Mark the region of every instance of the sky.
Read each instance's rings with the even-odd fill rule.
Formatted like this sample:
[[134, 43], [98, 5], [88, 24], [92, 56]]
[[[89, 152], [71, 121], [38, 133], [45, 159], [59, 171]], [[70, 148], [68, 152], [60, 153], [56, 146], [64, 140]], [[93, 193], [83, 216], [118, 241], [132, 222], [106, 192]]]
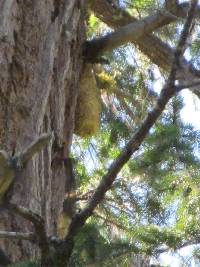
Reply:
[[193, 94], [188, 90], [184, 90], [182, 91], [182, 95], [184, 98], [184, 103], [185, 105], [181, 113], [181, 117], [185, 123], [190, 123], [194, 126], [196, 130], [200, 130], [200, 100]]

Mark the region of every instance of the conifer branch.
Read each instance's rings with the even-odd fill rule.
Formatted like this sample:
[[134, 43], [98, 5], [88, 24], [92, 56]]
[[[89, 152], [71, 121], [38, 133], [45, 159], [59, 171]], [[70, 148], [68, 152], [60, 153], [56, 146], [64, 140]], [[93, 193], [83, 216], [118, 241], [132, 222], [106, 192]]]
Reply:
[[95, 211], [94, 216], [99, 218], [107, 223], [107, 224], [116, 226], [117, 228], [122, 230], [124, 231], [128, 231], [128, 228], [127, 228], [120, 224], [110, 219], [106, 218], [100, 214], [96, 212]]
[[73, 217], [70, 225], [69, 226], [68, 233], [65, 238], [65, 243], [68, 248], [68, 253], [70, 252], [73, 246], [73, 240], [79, 229], [85, 224], [86, 220], [90, 217], [97, 206], [103, 199], [106, 193], [112, 186], [117, 176], [123, 167], [128, 161], [130, 159], [134, 152], [138, 150], [141, 144], [158, 118], [162, 113], [166, 105], [169, 101], [176, 93], [175, 81], [176, 77], [177, 67], [183, 55], [183, 48], [186, 42], [192, 22], [195, 8], [196, 8], [197, 0], [192, 0], [190, 9], [182, 32], [176, 49], [174, 55], [173, 63], [171, 69], [170, 75], [157, 100], [157, 102], [153, 109], [148, 114], [136, 132], [124, 148], [119, 155], [113, 162], [108, 169], [107, 173], [103, 177], [99, 184], [94, 193], [83, 210], [78, 213]]
[[[109, 168], [107, 174], [104, 175], [100, 183], [86, 206], [80, 213], [76, 214], [72, 220], [66, 239], [66, 242], [70, 238], [74, 236], [79, 228], [84, 224], [87, 218], [91, 216], [93, 212], [96, 207], [103, 199], [105, 194], [111, 187], [116, 177], [123, 167], [128, 161], [131, 157], [133, 153], [139, 149], [139, 147], [148, 133], [151, 128], [161, 114], [169, 100], [174, 96], [176, 92], [173, 87], [172, 87], [167, 83], [162, 90], [156, 105], [150, 113], [147, 116], [144, 120], [139, 128], [117, 158], [113, 162]], [[170, 83], [171, 86], [171, 80]]]

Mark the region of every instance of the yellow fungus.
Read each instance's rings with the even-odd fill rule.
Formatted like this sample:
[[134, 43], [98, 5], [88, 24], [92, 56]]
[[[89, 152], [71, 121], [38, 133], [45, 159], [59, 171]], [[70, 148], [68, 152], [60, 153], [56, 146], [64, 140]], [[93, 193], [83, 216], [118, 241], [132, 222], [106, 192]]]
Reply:
[[97, 87], [95, 78], [91, 68], [90, 65], [85, 65], [85, 66], [82, 73], [80, 83], [80, 89], [77, 101], [77, 103], [75, 115], [75, 134], [79, 135], [80, 137], [87, 138], [92, 136], [96, 134], [99, 128], [99, 121], [101, 108], [100, 99], [100, 92], [98, 88]]

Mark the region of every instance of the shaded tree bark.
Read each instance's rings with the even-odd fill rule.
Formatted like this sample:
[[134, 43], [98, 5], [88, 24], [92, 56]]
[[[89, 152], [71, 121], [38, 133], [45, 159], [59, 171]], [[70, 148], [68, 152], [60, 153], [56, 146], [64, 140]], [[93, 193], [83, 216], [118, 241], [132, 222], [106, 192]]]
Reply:
[[[36, 1], [23, 0], [13, 1], [0, 0], [0, 131], [0, 147], [12, 154], [21, 150], [43, 132], [54, 132], [55, 139], [41, 153], [36, 155], [19, 176], [15, 182], [13, 190], [12, 202], [23, 205], [44, 216], [48, 234], [56, 234], [56, 221], [61, 210], [65, 187], [67, 180], [64, 164], [64, 158], [68, 158], [71, 144], [74, 125], [74, 114], [78, 89], [78, 84], [81, 67], [81, 46], [84, 37], [83, 20], [84, 0]], [[37, 249], [27, 241], [21, 241], [11, 242], [1, 239], [0, 246], [5, 249], [14, 261], [39, 255]], [[0, 230], [25, 232], [32, 229], [31, 225], [20, 218], [1, 209], [0, 216]]]

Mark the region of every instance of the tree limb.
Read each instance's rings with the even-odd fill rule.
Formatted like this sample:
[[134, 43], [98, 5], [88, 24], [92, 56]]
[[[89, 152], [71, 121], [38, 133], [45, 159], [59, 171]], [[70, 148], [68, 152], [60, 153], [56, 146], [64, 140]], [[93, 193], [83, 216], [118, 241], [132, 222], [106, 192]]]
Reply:
[[173, 64], [172, 65], [171, 71], [169, 77], [169, 81], [170, 79], [173, 84], [175, 87], [174, 82], [176, 78], [176, 74], [178, 69], [181, 68], [184, 63], [183, 55], [185, 51], [185, 49], [184, 51], [186, 45], [187, 39], [189, 35], [191, 27], [192, 27], [192, 23], [194, 16], [195, 11], [197, 3], [197, 0], [191, 0], [191, 5], [187, 15], [187, 18], [180, 36], [176, 49], [174, 52]]
[[[172, 87], [167, 83], [162, 90], [155, 107], [153, 109], [147, 116], [144, 120], [139, 128], [117, 158], [113, 162], [109, 168], [107, 174], [104, 175], [100, 183], [89, 201], [84, 209], [79, 213], [75, 215], [69, 227], [68, 234], [66, 237], [66, 242], [75, 235], [77, 231], [85, 222], [87, 218], [91, 216], [93, 212], [97, 205], [101, 202], [104, 197], [105, 193], [110, 189], [116, 177], [123, 167], [131, 157], [134, 152], [137, 151], [140, 145], [157, 119], [161, 114], [165, 107], [168, 102], [175, 93], [174, 88]], [[171, 80], [169, 84], [171, 85]]]
[[[171, 68], [174, 56], [174, 49], [167, 44], [163, 42], [157, 37], [152, 34], [148, 34], [133, 42], [153, 63], [160, 67], [164, 70], [168, 72], [172, 69]], [[133, 22], [138, 20], [132, 16], [124, 10], [120, 8], [114, 7], [110, 5], [108, 1], [102, 0], [93, 0], [91, 6], [91, 7], [97, 17], [105, 23], [110, 27], [116, 29], [123, 26]], [[182, 65], [182, 69], [177, 72], [178, 79], [181, 86], [184, 81], [191, 82], [200, 77], [200, 72], [197, 70], [185, 60], [183, 60]], [[185, 18], [188, 11], [189, 5], [185, 3], [178, 5], [177, 12], [178, 12], [180, 6], [184, 10], [183, 17]], [[194, 93], [200, 98], [200, 90], [199, 86], [195, 86], [190, 89]], [[195, 12], [196, 17], [200, 17], [200, 7], [198, 6]], [[179, 14], [175, 13], [173, 14], [177, 15]]]
[[191, 3], [190, 8], [187, 15], [187, 19], [185, 23], [180, 37], [179, 40], [177, 47], [174, 53], [174, 57], [176, 62], [176, 64], [178, 67], [180, 62], [179, 62], [182, 58], [185, 51], [184, 50], [185, 44], [186, 46], [187, 39], [190, 33], [191, 29], [193, 26], [192, 22], [194, 17], [195, 12], [197, 4], [197, 0], [191, 0]]
[[[157, 65], [161, 67], [165, 70], [169, 71], [171, 66], [173, 56], [172, 49], [170, 46], [164, 43], [158, 38], [151, 34], [147, 34], [140, 39], [133, 43], [137, 45], [140, 50], [146, 55]], [[106, 24], [110, 27], [116, 30], [116, 29], [131, 23], [137, 21], [137, 19], [121, 8], [117, 8], [110, 5], [108, 1], [104, 0], [95, 0], [91, 2], [91, 7], [97, 17]]]
[[86, 61], [94, 62], [103, 52], [111, 51], [111, 50], [129, 42], [134, 41], [134, 42], [141, 38], [144, 35], [151, 32], [159, 27], [160, 23], [161, 25], [164, 20], [166, 24], [168, 20], [171, 21], [176, 20], [176, 17], [170, 13], [163, 10], [161, 10], [154, 14], [126, 25], [113, 32], [106, 35], [97, 39], [95, 39], [86, 42], [84, 48], [83, 55]]
[[[166, 0], [165, 2], [165, 6], [168, 11], [173, 14], [178, 18], [182, 18], [185, 19], [188, 13], [190, 6], [189, 2], [185, 2], [178, 4], [178, 1], [170, 0]], [[200, 6], [198, 5], [195, 10], [194, 17], [195, 18], [199, 19], [200, 17]]]
[[182, 85], [177, 85], [176, 87], [176, 91], [177, 89], [178, 91], [184, 89], [188, 89], [193, 87], [200, 86], [200, 80], [194, 80], [193, 82], [187, 83], [187, 82], [180, 84]]
[[40, 136], [35, 140], [26, 148], [20, 153], [15, 157], [21, 166], [25, 166], [26, 164], [34, 155], [35, 154], [41, 151], [41, 149], [49, 143], [53, 136], [51, 135], [53, 134], [45, 133]]

